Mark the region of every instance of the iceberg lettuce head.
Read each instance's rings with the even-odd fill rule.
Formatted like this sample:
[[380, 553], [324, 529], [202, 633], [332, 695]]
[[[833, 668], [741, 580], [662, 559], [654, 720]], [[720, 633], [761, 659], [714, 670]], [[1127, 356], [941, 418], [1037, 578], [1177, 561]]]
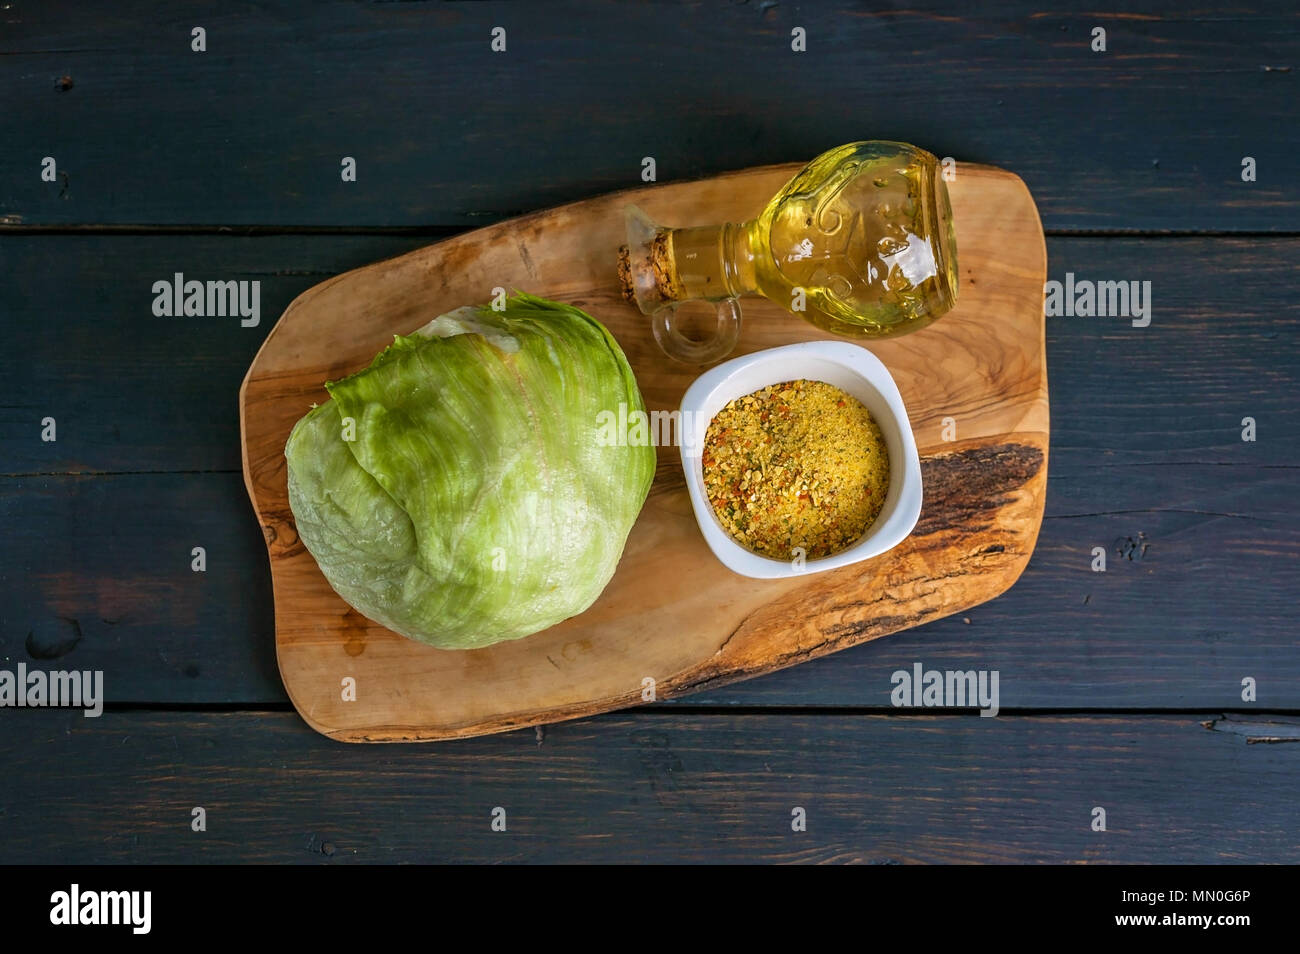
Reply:
[[506, 301], [504, 310], [470, 306], [437, 318], [411, 336], [400, 336], [364, 370], [325, 385], [332, 399], [312, 409], [295, 425], [286, 446], [289, 500], [300, 537], [333, 588], [356, 610], [400, 634], [441, 648], [466, 649], [526, 636], [583, 611], [598, 597], [614, 573], [629, 532], [647, 495], [656, 466], [653, 446], [610, 446], [600, 412], [644, 411], [644, 404], [625, 354], [602, 324], [575, 307], [519, 293]]

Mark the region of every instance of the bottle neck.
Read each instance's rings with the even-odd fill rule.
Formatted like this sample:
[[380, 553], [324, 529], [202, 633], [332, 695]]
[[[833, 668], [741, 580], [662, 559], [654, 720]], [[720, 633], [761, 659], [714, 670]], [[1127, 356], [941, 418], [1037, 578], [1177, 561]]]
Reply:
[[671, 283], [673, 301], [700, 299], [715, 301], [737, 297], [757, 291], [753, 234], [756, 223], [728, 224], [718, 226], [669, 229], [674, 272]]

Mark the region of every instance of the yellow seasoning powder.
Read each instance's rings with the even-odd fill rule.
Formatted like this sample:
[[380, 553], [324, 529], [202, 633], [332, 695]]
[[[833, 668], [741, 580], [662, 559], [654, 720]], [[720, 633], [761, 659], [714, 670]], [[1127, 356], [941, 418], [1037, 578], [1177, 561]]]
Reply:
[[724, 528], [742, 545], [764, 556], [785, 560], [798, 556], [798, 547], [808, 559], [832, 555], [857, 541], [879, 516], [889, 484], [889, 458], [881, 430], [862, 403], [843, 391], [825, 382], [798, 380], [772, 385], [731, 401], [709, 422], [702, 454], [705, 489], [715, 513]]

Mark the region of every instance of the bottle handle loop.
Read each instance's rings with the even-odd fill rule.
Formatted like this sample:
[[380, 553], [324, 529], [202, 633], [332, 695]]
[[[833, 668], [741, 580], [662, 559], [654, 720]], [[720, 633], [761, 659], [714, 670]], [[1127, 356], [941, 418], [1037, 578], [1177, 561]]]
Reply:
[[687, 364], [704, 365], [717, 361], [729, 354], [736, 346], [740, 332], [742, 314], [739, 299], [735, 298], [726, 298], [713, 303], [716, 309], [716, 325], [712, 333], [704, 341], [685, 336], [676, 325], [677, 312], [682, 303], [672, 303], [657, 310], [650, 317], [654, 337], [661, 348], [669, 357]]

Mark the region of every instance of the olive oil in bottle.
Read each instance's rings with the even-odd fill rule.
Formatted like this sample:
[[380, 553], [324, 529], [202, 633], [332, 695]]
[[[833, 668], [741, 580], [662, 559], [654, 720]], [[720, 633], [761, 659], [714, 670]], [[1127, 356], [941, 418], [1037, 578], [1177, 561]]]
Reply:
[[[657, 340], [670, 356], [696, 364], [719, 359], [733, 348], [739, 332], [739, 296], [758, 293], [825, 330], [850, 337], [875, 338], [903, 334], [928, 324], [955, 305], [958, 285], [955, 237], [948, 195], [938, 160], [931, 154], [909, 144], [875, 141], [847, 144], [820, 155], [793, 177], [768, 203], [755, 219], [739, 224], [670, 229], [655, 225], [634, 207], [628, 210], [628, 246], [621, 251], [620, 271], [626, 296], [651, 317]], [[707, 341], [695, 341], [673, 327], [675, 308], [683, 302], [700, 299], [718, 303], [718, 331]]]

